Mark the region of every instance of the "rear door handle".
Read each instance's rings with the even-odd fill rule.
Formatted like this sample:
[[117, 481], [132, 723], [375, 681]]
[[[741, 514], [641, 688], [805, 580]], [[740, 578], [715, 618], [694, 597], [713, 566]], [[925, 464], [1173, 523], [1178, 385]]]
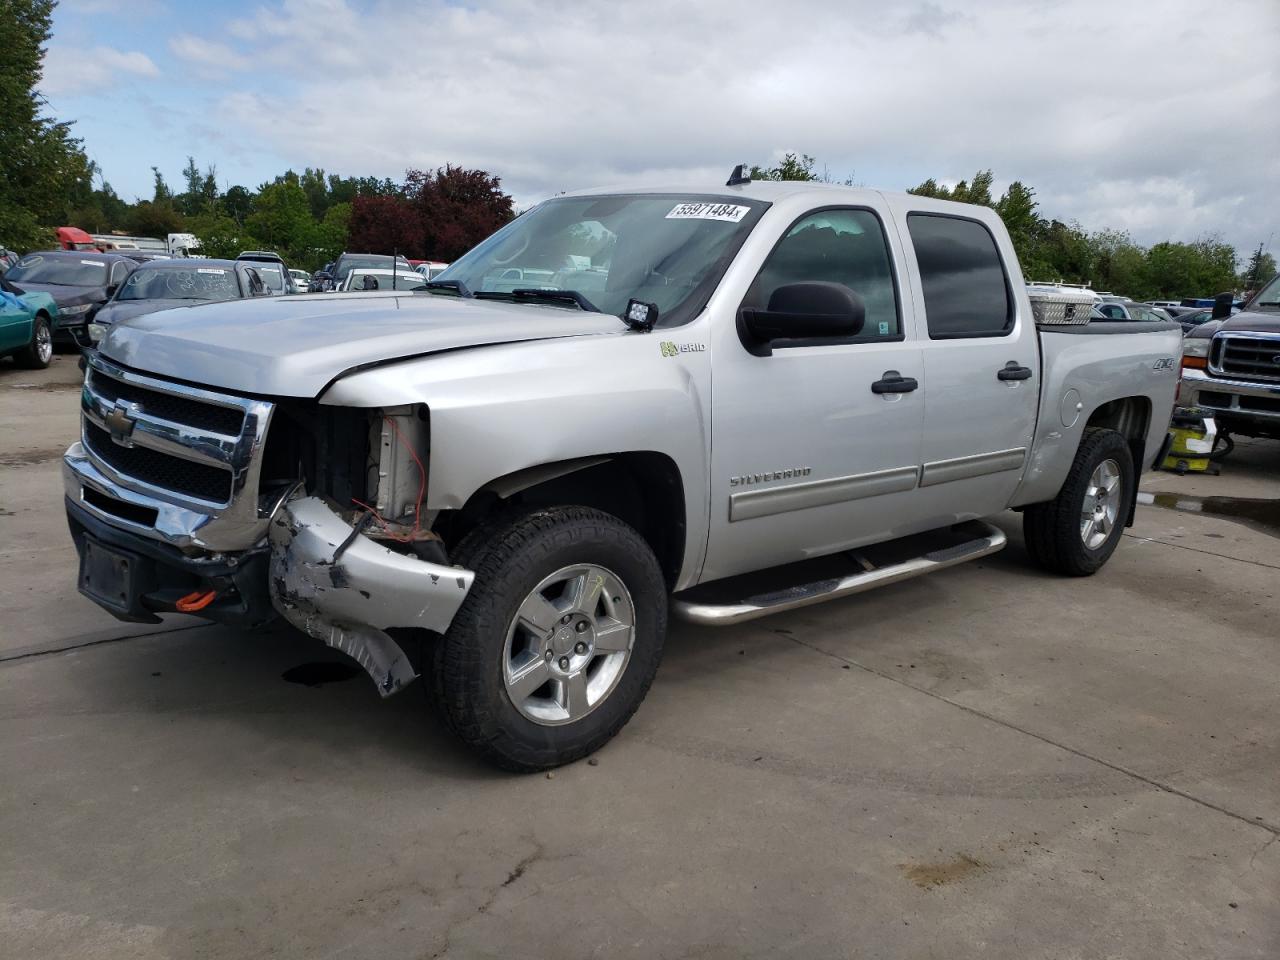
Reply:
[[1009, 361], [997, 374], [998, 379], [1002, 381], [1017, 381], [1030, 379], [1033, 374], [1032, 368], [1020, 365], [1015, 361]]
[[886, 394], [907, 393], [915, 391], [918, 387], [917, 379], [901, 376], [897, 370], [889, 370], [884, 373], [882, 379], [875, 382], [871, 385], [872, 392], [876, 394]]

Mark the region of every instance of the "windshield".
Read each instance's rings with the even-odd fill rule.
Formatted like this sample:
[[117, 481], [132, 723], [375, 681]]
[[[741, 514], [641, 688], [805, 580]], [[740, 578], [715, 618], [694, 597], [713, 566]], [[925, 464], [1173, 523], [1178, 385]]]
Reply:
[[104, 286], [106, 282], [106, 264], [100, 261], [78, 259], [66, 257], [49, 258], [39, 255], [30, 255], [21, 260], [5, 274], [10, 281], [19, 284], [23, 282], [75, 286]]
[[523, 215], [442, 271], [437, 282], [459, 282], [471, 294], [507, 294], [524, 289], [575, 291], [605, 314], [621, 315], [632, 298], [658, 306], [660, 326], [682, 323], [699, 312], [737, 249], [767, 205], [758, 201], [687, 195], [606, 195], [550, 200]]
[[170, 299], [206, 301], [219, 301], [239, 298], [242, 294], [232, 269], [217, 267], [195, 267], [180, 269], [148, 269], [144, 266], [133, 272], [122, 285], [116, 297], [117, 300], [137, 300]]
[[1280, 307], [1280, 275], [1277, 275], [1261, 290], [1252, 303], [1252, 307], [1266, 307], [1275, 308]]

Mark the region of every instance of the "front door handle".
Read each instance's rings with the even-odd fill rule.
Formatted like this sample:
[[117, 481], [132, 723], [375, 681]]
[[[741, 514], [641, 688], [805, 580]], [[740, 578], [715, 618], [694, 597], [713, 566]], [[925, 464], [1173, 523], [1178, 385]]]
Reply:
[[998, 379], [1002, 381], [1017, 381], [1030, 379], [1033, 374], [1032, 368], [1020, 365], [1015, 361], [1008, 361], [1004, 368], [1000, 369], [997, 374]]
[[876, 394], [893, 394], [913, 392], [919, 387], [916, 379], [902, 376], [895, 369], [884, 372], [882, 379], [875, 382], [871, 386], [872, 392]]

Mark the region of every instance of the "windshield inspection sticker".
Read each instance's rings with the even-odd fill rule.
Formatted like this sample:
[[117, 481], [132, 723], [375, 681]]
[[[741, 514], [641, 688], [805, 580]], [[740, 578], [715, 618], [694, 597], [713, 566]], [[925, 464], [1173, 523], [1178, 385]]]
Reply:
[[665, 219], [696, 219], [713, 220], [737, 223], [750, 211], [750, 207], [738, 205], [719, 203], [700, 202], [678, 204], [666, 215]]
[[220, 268], [197, 268], [197, 272], [201, 274], [205, 274], [224, 275], [227, 270]]
[[97, 261], [81, 260], [80, 262], [82, 265], [97, 266], [104, 265]]

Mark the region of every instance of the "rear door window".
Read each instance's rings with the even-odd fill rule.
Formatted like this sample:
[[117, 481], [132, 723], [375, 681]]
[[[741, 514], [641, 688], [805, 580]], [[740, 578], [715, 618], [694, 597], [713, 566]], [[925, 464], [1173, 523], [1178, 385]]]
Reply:
[[978, 221], [943, 215], [914, 213], [907, 216], [908, 228], [919, 267], [930, 339], [944, 339], [1005, 336], [1012, 331], [1014, 315], [1008, 280], [993, 237], [988, 229]]

